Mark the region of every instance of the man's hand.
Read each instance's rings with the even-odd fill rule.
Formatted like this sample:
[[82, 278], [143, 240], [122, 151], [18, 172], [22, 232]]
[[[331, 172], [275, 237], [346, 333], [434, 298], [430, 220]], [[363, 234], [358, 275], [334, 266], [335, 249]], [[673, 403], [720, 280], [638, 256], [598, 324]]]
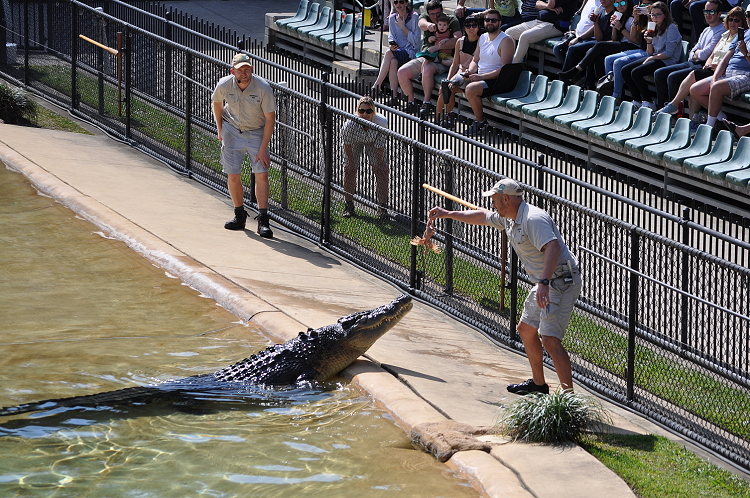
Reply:
[[261, 163], [267, 170], [270, 166], [270, 155], [269, 155], [267, 147], [266, 147], [259, 149], [256, 159], [261, 162]]
[[429, 210], [428, 214], [428, 218], [430, 221], [436, 219], [440, 218], [444, 218], [448, 211], [443, 208], [439, 207], [436, 206]]
[[536, 298], [537, 305], [541, 308], [545, 308], [550, 304], [549, 295], [549, 285], [542, 285], [541, 283], [537, 285]]
[[223, 141], [221, 136], [222, 128], [221, 124], [217, 125], [217, 133], [219, 141]]

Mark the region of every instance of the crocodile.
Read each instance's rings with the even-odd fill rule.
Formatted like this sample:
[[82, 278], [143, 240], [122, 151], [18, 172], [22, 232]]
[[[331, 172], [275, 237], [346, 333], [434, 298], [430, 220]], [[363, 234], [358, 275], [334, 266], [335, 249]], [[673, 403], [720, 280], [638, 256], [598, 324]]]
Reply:
[[0, 409], [0, 416], [10, 416], [29, 412], [46, 411], [57, 413], [71, 409], [99, 409], [120, 406], [140, 406], [158, 402], [170, 402], [178, 404], [187, 398], [199, 396], [201, 392], [214, 392], [246, 385], [269, 387], [288, 385], [307, 381], [324, 382], [333, 378], [369, 349], [373, 344], [397, 323], [412, 307], [411, 296], [403, 295], [387, 304], [371, 310], [351, 314], [338, 319], [335, 324], [300, 332], [298, 336], [284, 343], [271, 346], [216, 372], [167, 381], [159, 384], [140, 386], [87, 395], [38, 401]]

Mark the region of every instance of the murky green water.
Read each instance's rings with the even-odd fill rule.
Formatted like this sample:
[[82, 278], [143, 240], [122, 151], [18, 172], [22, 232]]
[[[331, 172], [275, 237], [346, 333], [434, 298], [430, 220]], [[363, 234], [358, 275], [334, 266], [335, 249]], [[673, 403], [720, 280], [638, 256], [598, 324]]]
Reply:
[[[144, 407], [127, 411], [99, 410], [26, 415], [0, 419], [0, 497], [172, 497], [319, 496], [476, 497], [474, 490], [429, 455], [413, 449], [407, 437], [384, 412], [374, 408], [360, 392], [339, 384], [237, 394], [229, 401], [196, 406]], [[101, 237], [96, 228], [53, 200], [37, 194], [22, 176], [0, 166], [0, 406], [123, 388], [212, 371], [266, 346], [269, 342], [230, 313], [154, 266], [118, 241]]]

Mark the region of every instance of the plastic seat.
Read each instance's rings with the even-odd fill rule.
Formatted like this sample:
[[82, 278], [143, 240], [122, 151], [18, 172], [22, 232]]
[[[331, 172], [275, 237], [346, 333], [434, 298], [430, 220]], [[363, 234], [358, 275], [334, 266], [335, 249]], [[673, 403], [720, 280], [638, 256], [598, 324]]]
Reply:
[[309, 11], [307, 16], [304, 20], [300, 21], [292, 22], [285, 25], [286, 28], [290, 30], [294, 30], [298, 27], [305, 26], [309, 26], [317, 23], [319, 17], [320, 9], [321, 4], [317, 3], [312, 3]]
[[314, 31], [318, 30], [322, 30], [326, 28], [330, 25], [331, 21], [331, 8], [326, 6], [321, 9], [320, 15], [318, 20], [315, 24], [308, 26], [301, 26], [294, 28], [297, 32], [304, 34]]
[[[598, 93], [594, 91], [585, 91], [583, 97], [582, 101], [578, 110], [572, 113], [559, 115], [554, 117], [553, 121], [556, 127], [562, 129], [570, 129], [572, 124], [578, 121], [587, 120], [595, 116], [597, 112], [598, 97]], [[614, 102], [612, 106], [612, 111], [614, 111]]]
[[686, 159], [683, 163], [683, 167], [686, 172], [696, 175], [702, 176], [704, 170], [706, 166], [723, 162], [728, 160], [732, 154], [732, 134], [727, 130], [721, 130], [718, 135], [711, 152], [702, 156]]
[[531, 77], [532, 75], [530, 71], [523, 71], [520, 75], [517, 83], [515, 87], [512, 91], [491, 96], [490, 100], [497, 105], [504, 106], [509, 100], [518, 99], [525, 97], [529, 94], [531, 87]]
[[625, 148], [632, 152], [642, 152], [644, 148], [650, 145], [660, 144], [667, 141], [669, 139], [671, 131], [671, 116], [665, 113], [657, 114], [657, 118], [649, 134], [643, 137], [629, 140], [624, 143]]
[[665, 153], [662, 158], [667, 166], [676, 169], [681, 169], [682, 164], [686, 159], [701, 156], [708, 154], [711, 149], [711, 144], [712, 128], [704, 124], [699, 126], [690, 146], [684, 149]]
[[361, 17], [357, 19], [351, 33], [347, 35], [343, 35], [337, 36], [336, 43], [337, 46], [342, 46], [352, 42], [356, 42], [361, 40], [363, 35], [363, 20]]
[[552, 123], [555, 117], [565, 114], [568, 114], [576, 112], [581, 102], [581, 88], [577, 86], [570, 86], [561, 105], [554, 108], [541, 110], [537, 113], [537, 117], [542, 121], [548, 122]]
[[328, 27], [324, 29], [311, 31], [307, 33], [308, 36], [314, 38], [319, 38], [324, 35], [331, 34], [340, 30], [344, 19], [346, 15], [343, 11], [334, 11], [334, 17], [335, 23], [333, 22], [329, 23]]
[[520, 112], [521, 108], [525, 105], [541, 102], [545, 97], [547, 93], [547, 88], [548, 76], [540, 75], [535, 78], [533, 87], [528, 95], [524, 97], [515, 99], [508, 100], [505, 105], [508, 109]]
[[690, 120], [686, 118], [679, 118], [676, 123], [670, 138], [665, 142], [653, 145], [646, 146], [643, 150], [644, 155], [660, 161], [664, 154], [668, 152], [686, 148], [690, 143], [691, 132], [690, 131]]
[[623, 102], [620, 106], [619, 110], [614, 121], [607, 125], [593, 127], [588, 130], [589, 137], [593, 139], [604, 140], [606, 136], [613, 133], [625, 131], [630, 128], [633, 122], [633, 104], [630, 102]]
[[354, 15], [351, 13], [347, 14], [342, 22], [341, 28], [335, 33], [326, 34], [318, 37], [321, 41], [329, 42], [332, 43], [335, 36], [338, 45], [339, 39], [348, 37], [352, 34], [354, 26]]
[[624, 147], [625, 142], [632, 139], [644, 137], [650, 133], [652, 128], [652, 118], [653, 110], [649, 108], [641, 108], [635, 117], [635, 119], [632, 127], [624, 131], [613, 133], [606, 136], [605, 141], [610, 145]]
[[279, 27], [283, 27], [287, 24], [296, 22], [304, 20], [306, 18], [310, 8], [310, 2], [307, 0], [301, 0], [296, 13], [293, 17], [281, 19], [276, 21], [276, 23]]
[[521, 109], [522, 113], [528, 116], [536, 116], [539, 111], [549, 109], [557, 108], [563, 103], [564, 91], [564, 83], [559, 80], [554, 80], [550, 86], [547, 96], [541, 102], [524, 105]]
[[728, 173], [744, 169], [750, 167], [750, 137], [742, 136], [738, 142], [732, 158], [728, 161], [717, 164], [706, 166], [703, 172], [709, 180], [714, 180], [723, 181]]
[[[612, 123], [615, 118], [616, 100], [614, 97], [608, 96], [604, 96], [601, 100], [594, 116], [588, 119], [572, 122], [570, 128], [573, 132], [586, 135], [589, 129], [608, 125]], [[584, 105], [585, 103], [585, 96], [584, 98]]]
[[728, 173], [725, 178], [726, 182], [731, 186], [746, 188], [748, 187], [748, 183], [750, 180], [750, 168], [744, 168], [744, 169]]

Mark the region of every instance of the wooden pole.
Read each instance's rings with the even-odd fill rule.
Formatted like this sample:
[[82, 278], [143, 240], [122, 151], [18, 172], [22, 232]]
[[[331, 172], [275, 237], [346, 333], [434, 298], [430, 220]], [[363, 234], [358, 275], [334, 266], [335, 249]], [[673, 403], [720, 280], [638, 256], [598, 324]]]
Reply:
[[454, 196], [436, 188], [425, 183], [421, 186], [426, 189], [430, 191], [464, 206], [470, 209], [477, 210], [481, 208], [464, 200]]
[[118, 55], [118, 51], [115, 49], [106, 46], [79, 33], [79, 37], [84, 40], [97, 46], [107, 51], [113, 55]]

